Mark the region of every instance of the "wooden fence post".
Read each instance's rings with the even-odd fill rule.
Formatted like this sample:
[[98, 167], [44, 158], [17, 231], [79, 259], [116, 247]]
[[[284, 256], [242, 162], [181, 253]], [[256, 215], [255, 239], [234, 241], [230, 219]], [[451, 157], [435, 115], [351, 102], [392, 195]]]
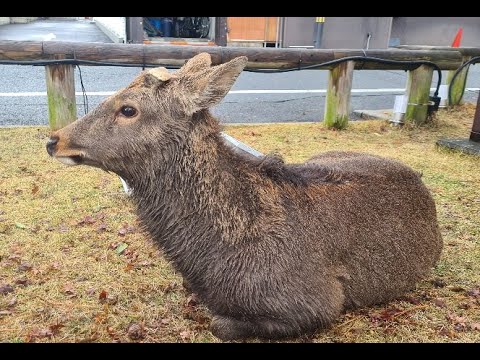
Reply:
[[470, 140], [474, 142], [480, 143], [480, 95], [479, 93], [477, 101], [477, 105], [474, 117], [474, 119], [470, 136]]
[[329, 71], [328, 89], [327, 89], [325, 110], [324, 115], [324, 121], [328, 129], [329, 128], [333, 128], [342, 129], [346, 127], [348, 123], [350, 110], [350, 101], [354, 67], [355, 63], [351, 61], [340, 63], [340, 64], [330, 70]]
[[75, 93], [74, 72], [74, 66], [70, 65], [58, 64], [60, 65], [45, 65], [48, 103], [49, 117], [49, 125], [52, 130], [57, 130], [73, 122], [77, 117], [77, 113]]
[[431, 86], [433, 74], [433, 68], [427, 65], [420, 65], [417, 69], [410, 71], [407, 79], [406, 96], [408, 100], [405, 116], [405, 122], [412, 122], [418, 125], [421, 125], [425, 123], [427, 118], [427, 113]]
[[[456, 70], [452, 70], [448, 71], [446, 81], [447, 85], [451, 86], [451, 104], [449, 101], [448, 106], [452, 106], [461, 104], [466, 85], [466, 81], [468, 73], [469, 66], [466, 66], [457, 76], [452, 87], [451, 85], [451, 81], [454, 74]], [[471, 56], [463, 56], [463, 62], [470, 60]]]

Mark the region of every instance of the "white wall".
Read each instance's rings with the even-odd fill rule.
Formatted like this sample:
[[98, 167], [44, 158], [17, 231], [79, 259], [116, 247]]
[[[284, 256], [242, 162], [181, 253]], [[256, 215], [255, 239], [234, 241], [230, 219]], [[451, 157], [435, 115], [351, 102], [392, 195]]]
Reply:
[[28, 23], [34, 21], [38, 19], [38, 17], [10, 17], [10, 23]]
[[93, 17], [93, 19], [97, 25], [112, 41], [121, 43], [126, 42], [126, 17]]

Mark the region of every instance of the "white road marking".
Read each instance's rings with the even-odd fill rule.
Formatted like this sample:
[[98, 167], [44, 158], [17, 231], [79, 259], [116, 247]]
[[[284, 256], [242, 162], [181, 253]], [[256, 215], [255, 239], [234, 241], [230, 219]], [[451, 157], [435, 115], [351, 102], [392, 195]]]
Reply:
[[[231, 94], [299, 94], [316, 93], [325, 94], [327, 90], [325, 89], [287, 90], [258, 90], [233, 90], [228, 93]], [[381, 88], [379, 89], [352, 89], [352, 93], [358, 93], [362, 94], [377, 93], [381, 94], [384, 93], [404, 93], [405, 89], [403, 88]], [[45, 92], [0, 92], [0, 97], [43, 97], [48, 94]], [[96, 92], [86, 92], [86, 96], [109, 96], [115, 93], [115, 91], [100, 91]], [[466, 88], [466, 91], [480, 91], [480, 88]], [[83, 96], [82, 92], [76, 92], [76, 96]], [[431, 88], [431, 92], [435, 90], [435, 88]]]
[[43, 37], [43, 40], [46, 41], [50, 41], [56, 38], [56, 35], [53, 33], [49, 33]]

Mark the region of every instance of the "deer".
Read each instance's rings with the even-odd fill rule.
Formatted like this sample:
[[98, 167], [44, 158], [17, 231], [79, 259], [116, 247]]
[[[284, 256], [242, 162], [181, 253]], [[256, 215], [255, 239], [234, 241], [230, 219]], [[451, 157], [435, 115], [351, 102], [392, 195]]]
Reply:
[[189, 291], [194, 292], [211, 313], [210, 332], [223, 341], [243, 340], [251, 338], [276, 339], [310, 336], [333, 325], [342, 314], [355, 309], [389, 302], [416, 288], [417, 283], [429, 276], [440, 257], [443, 244], [438, 224], [435, 203], [419, 172], [396, 160], [369, 154], [349, 151], [323, 151], [302, 163], [286, 163], [279, 154], [272, 153], [258, 158], [235, 150], [221, 136], [222, 126], [209, 110], [224, 98], [248, 62], [247, 57], [241, 56], [214, 66], [209, 53], [199, 53], [173, 73], [162, 67], [144, 70], [126, 87], [107, 98], [89, 113], [65, 127], [52, 132], [46, 146], [48, 154], [68, 166], [87, 165], [118, 174], [132, 189], [131, 197], [141, 224], [177, 272], [181, 274]]

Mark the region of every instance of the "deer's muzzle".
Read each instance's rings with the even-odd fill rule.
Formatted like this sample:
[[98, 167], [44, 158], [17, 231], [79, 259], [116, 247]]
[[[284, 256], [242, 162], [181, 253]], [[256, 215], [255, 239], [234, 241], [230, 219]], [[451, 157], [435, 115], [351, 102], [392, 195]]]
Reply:
[[56, 146], [58, 142], [59, 138], [55, 136], [49, 139], [46, 145], [46, 147], [47, 151], [50, 156], [54, 156], [54, 154], [56, 150]]
[[61, 141], [59, 135], [51, 135], [50, 139], [46, 142], [46, 149], [49, 155], [56, 158], [56, 159], [64, 164], [69, 166], [74, 165], [79, 165], [84, 163], [85, 152], [79, 150], [73, 149], [69, 146], [66, 146], [65, 139]]

